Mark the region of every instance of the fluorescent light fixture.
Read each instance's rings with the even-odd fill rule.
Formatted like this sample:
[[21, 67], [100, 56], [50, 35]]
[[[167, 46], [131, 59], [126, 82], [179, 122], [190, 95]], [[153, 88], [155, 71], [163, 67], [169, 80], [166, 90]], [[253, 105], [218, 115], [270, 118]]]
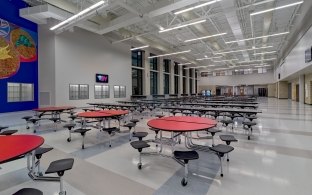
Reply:
[[282, 6], [277, 7], [265, 10], [257, 12], [254, 12], [250, 14], [252, 16], [261, 14], [269, 12], [276, 10], [277, 10], [293, 6], [298, 5], [303, 3], [305, 1], [301, 1], [297, 2], [289, 4]]
[[240, 60], [238, 59], [228, 59], [230, 60], [226, 60], [214, 61], [215, 62], [222, 62], [233, 61]]
[[258, 39], [270, 37], [284, 35], [290, 33], [288, 32], [281, 32], [283, 33], [279, 33], [268, 35], [257, 37], [252, 38], [244, 39], [234, 41], [224, 42], [227, 44], [232, 43], [245, 41]]
[[143, 46], [134, 48], [129, 49], [132, 51], [145, 48], [149, 47], [149, 45], [147, 45]]
[[206, 60], [211, 59], [218, 58], [222, 58], [222, 56], [217, 56], [219, 57], [212, 57], [208, 58], [208, 57], [196, 59], [198, 61]]
[[181, 66], [184, 65], [189, 65], [193, 63], [182, 63], [177, 65]]
[[219, 36], [227, 34], [228, 33], [218, 33], [220, 34], [216, 34], [208, 36], [201, 37], [187, 40], [183, 41], [185, 42], [189, 42], [199, 40], [210, 38]]
[[180, 54], [185, 53], [191, 52], [191, 50], [186, 50], [184, 51], [178, 52], [165, 54], [154, 56], [150, 56], [148, 57], [149, 59], [154, 58], [168, 56]]
[[276, 53], [276, 51], [269, 51], [269, 52], [255, 53], [252, 55], [260, 55], [269, 54]]
[[160, 33], [167, 32], [173, 30], [178, 29], [189, 26], [202, 23], [207, 21], [205, 20], [207, 19], [203, 20], [202, 20], [186, 24], [177, 26], [175, 27], [170, 28], [166, 29], [163, 29], [158, 32]]
[[174, 13], [175, 15], [190, 11], [198, 8], [213, 4], [222, 0], [214, 0], [212, 1], [211, 1], [204, 3], [194, 6], [193, 6], [189, 8], [178, 11]]
[[101, 1], [100, 1], [89, 7], [74, 15], [65, 20], [50, 28], [50, 30], [54, 30], [64, 25], [85, 14], [103, 5], [106, 2], [103, 0]]
[[276, 58], [271, 58], [267, 59], [262, 59], [258, 60], [246, 61], [241, 61], [238, 63], [245, 63], [254, 62], [265, 61], [269, 61], [276, 60]]
[[239, 50], [228, 51], [226, 52], [214, 53], [214, 55], [223, 54], [232, 53], [244, 51], [255, 50], [260, 49], [264, 49], [274, 47], [272, 46], [266, 46], [264, 47], [254, 48]]

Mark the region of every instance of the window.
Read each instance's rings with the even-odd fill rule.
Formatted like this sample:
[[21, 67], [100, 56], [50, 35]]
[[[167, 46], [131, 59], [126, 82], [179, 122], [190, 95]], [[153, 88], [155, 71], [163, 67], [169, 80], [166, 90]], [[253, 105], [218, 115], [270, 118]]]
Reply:
[[179, 66], [177, 62], [174, 62], [174, 74], [179, 75]]
[[186, 94], [186, 77], [183, 77], [183, 94]]
[[151, 95], [158, 94], [158, 72], [151, 71], [150, 74], [150, 93]]
[[70, 84], [69, 87], [69, 100], [74, 100], [89, 99], [89, 86], [85, 84]]
[[[150, 70], [154, 70], [157, 71], [158, 69], [158, 63], [157, 58], [151, 58], [150, 61]], [[150, 53], [150, 56], [155, 56], [155, 54]]]
[[193, 78], [193, 69], [189, 69], [189, 77], [192, 78]]
[[174, 76], [174, 84], [175, 90], [174, 88], [175, 94], [177, 94], [179, 93], [179, 76]]
[[195, 92], [197, 95], [197, 82], [198, 82], [196, 78], [195, 83]]
[[168, 59], [164, 59], [163, 62], [163, 71], [167, 73], [170, 73], [170, 60]]
[[126, 96], [126, 86], [114, 86], [114, 98], [125, 98]]
[[143, 95], [143, 70], [139, 69], [132, 68], [132, 95]]
[[170, 80], [169, 82], [169, 76], [171, 75], [167, 74], [164, 74], [164, 94], [169, 94], [169, 90], [170, 82], [169, 84]]
[[186, 68], [185, 70], [186, 66], [185, 65], [181, 68], [183, 68], [183, 76], [186, 76]]
[[21, 102], [30, 101], [34, 101], [34, 85], [30, 83], [7, 83], [7, 101], [10, 102]]
[[190, 78], [189, 81], [189, 93], [192, 94], [193, 92], [193, 79]]
[[144, 53], [145, 52], [140, 50], [136, 50], [131, 52], [132, 54], [132, 66], [140, 67], [144, 67], [143, 66], [142, 60], [144, 58], [142, 57]]
[[199, 78], [198, 77], [198, 73], [199, 72], [195, 71], [195, 79]]
[[109, 86], [107, 85], [95, 85], [94, 92], [94, 98], [96, 99], [100, 99], [109, 98]]

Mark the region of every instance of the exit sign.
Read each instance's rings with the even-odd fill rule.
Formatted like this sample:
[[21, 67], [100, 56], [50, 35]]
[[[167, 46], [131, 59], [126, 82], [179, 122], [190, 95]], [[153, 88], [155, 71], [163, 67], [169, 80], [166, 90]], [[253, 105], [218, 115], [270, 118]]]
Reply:
[[108, 83], [109, 81], [109, 76], [105, 74], [96, 74], [96, 82], [99, 83]]

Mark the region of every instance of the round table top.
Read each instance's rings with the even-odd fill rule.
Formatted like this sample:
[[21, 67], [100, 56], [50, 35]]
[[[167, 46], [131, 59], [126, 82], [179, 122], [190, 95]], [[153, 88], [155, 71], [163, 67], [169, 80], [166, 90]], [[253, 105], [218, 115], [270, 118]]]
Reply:
[[152, 119], [146, 124], [150, 127], [161, 130], [166, 131], [184, 132], [205, 130], [213, 127], [216, 126], [217, 122], [215, 120], [206, 118], [199, 117], [181, 116], [178, 116], [174, 117], [165, 117], [157, 119]]
[[26, 154], [39, 147], [44, 143], [44, 138], [34, 135], [11, 135], [9, 136], [0, 136], [0, 163], [2, 163], [10, 160], [20, 156]]
[[54, 106], [52, 107], [45, 107], [33, 109], [33, 111], [42, 112], [47, 112], [51, 111], [52, 112], [59, 111], [70, 110], [76, 108], [72, 106]]
[[128, 114], [128, 111], [124, 110], [106, 110], [102, 111], [97, 111], [87, 112], [83, 112], [78, 114], [78, 117], [89, 118], [103, 118], [117, 116]]

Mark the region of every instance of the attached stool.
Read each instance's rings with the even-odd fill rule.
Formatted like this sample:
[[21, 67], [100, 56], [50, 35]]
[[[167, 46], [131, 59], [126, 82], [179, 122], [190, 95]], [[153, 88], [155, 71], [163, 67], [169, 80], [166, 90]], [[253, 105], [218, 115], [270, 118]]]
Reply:
[[75, 122], [73, 121], [79, 116], [75, 115], [69, 115], [71, 116], [67, 117], [71, 119], [71, 122]]
[[129, 141], [131, 141], [131, 129], [135, 127], [137, 125], [134, 123], [128, 123], [124, 125], [123, 126], [128, 128], [129, 130]]
[[36, 164], [35, 162], [36, 167], [38, 167], [37, 172], [39, 176], [42, 176], [43, 175], [40, 169], [40, 160], [43, 154], [44, 154], [52, 150], [54, 148], [46, 148], [40, 147], [36, 149], [35, 152], [35, 156], [37, 160]]
[[6, 130], [2, 132], [1, 131], [0, 135], [7, 136], [14, 134], [19, 131], [17, 130]]
[[[181, 184], [182, 186], [186, 186], [188, 182], [188, 161], [190, 160], [194, 160], [199, 158], [199, 156], [197, 152], [195, 151], [174, 151], [174, 157], [179, 163], [185, 167], [185, 169], [184, 178], [181, 180]], [[185, 162], [182, 162], [183, 161]]]
[[26, 129], [29, 129], [30, 128], [28, 124], [30, 123], [30, 120], [28, 120], [32, 118], [32, 116], [26, 116], [21, 118], [24, 119], [26, 122]]
[[221, 124], [226, 127], [226, 131], [228, 126], [230, 124], [232, 124], [232, 131], [233, 129], [233, 124], [234, 126], [233, 120], [229, 119], [224, 119], [219, 122], [223, 123]]
[[53, 173], [57, 173], [60, 178], [60, 190], [59, 195], [66, 195], [66, 191], [64, 190], [63, 183], [63, 176], [65, 172], [66, 171], [72, 169], [74, 161], [74, 159], [70, 158], [68, 159], [63, 159], [51, 162], [49, 166], [45, 173], [48, 174]]
[[162, 118], [166, 115], [157, 114], [156, 117], [158, 118]]
[[60, 123], [61, 122], [61, 118], [53, 117], [48, 119], [54, 123], [55, 130], [54, 131], [58, 130], [57, 129], [57, 123]]
[[146, 132], [137, 132], [132, 136], [138, 138], [140, 142], [141, 141], [143, 141], [141, 140], [149, 134]]
[[174, 116], [179, 113], [181, 113], [181, 111], [179, 110], [174, 110], [170, 112], [174, 115], [172, 116]]
[[[252, 126], [254, 126], [258, 123], [249, 121], [245, 121], [241, 124], [243, 124], [243, 128], [246, 130], [248, 130], [248, 139], [249, 141], [252, 134], [252, 129], [253, 131]], [[247, 125], [248, 128], [246, 128]]]
[[137, 119], [131, 119], [130, 122], [135, 124], [134, 128], [134, 132], [133, 133], [135, 132], [135, 128], [136, 124], [140, 121]]
[[219, 132], [220, 132], [222, 131], [216, 128], [211, 128], [206, 131], [209, 132], [211, 134], [212, 138], [212, 146], [214, 146], [214, 135]]
[[74, 133], [80, 133], [82, 137], [82, 149], [86, 148], [84, 146], [86, 132], [90, 131], [92, 129], [88, 129], [80, 128], [81, 129], [76, 129], [75, 128]]
[[244, 117], [248, 119], [251, 121], [251, 122], [256, 119], [257, 119], [257, 117], [253, 115], [249, 116]]
[[9, 127], [7, 126], [0, 126], [0, 133], [3, 129], [7, 129]]
[[112, 133], [121, 130], [119, 128], [115, 127], [112, 127], [108, 128], [103, 128], [101, 129], [109, 134], [109, 147], [111, 147], [111, 139]]
[[[238, 140], [232, 135], [221, 135], [219, 136], [222, 141], [226, 142], [226, 145], [230, 145], [232, 141], [233, 142], [237, 142]], [[229, 161], [229, 154], [227, 154], [227, 161]]]
[[69, 131], [69, 137], [67, 139], [68, 142], [72, 141], [71, 140], [71, 135], [72, 131], [71, 130], [77, 125], [75, 124], [65, 124], [63, 127], [68, 129]]
[[32, 118], [28, 120], [33, 124], [34, 128], [33, 132], [36, 133], [37, 129], [38, 121], [42, 120], [39, 118]]
[[32, 188], [25, 188], [21, 189], [13, 194], [14, 195], [43, 195], [43, 192], [39, 190]]
[[138, 150], [139, 152], [139, 162], [137, 166], [138, 166], [138, 169], [142, 169], [141, 154], [142, 150], [145, 148], [147, 148], [151, 146], [144, 141], [134, 141], [130, 143], [133, 148]]
[[221, 172], [220, 176], [223, 177], [222, 159], [221, 159], [224, 155], [225, 154], [226, 154], [234, 150], [235, 149], [231, 146], [226, 145], [222, 144], [219, 144], [210, 148], [212, 151], [216, 153], [220, 161], [221, 168]]

